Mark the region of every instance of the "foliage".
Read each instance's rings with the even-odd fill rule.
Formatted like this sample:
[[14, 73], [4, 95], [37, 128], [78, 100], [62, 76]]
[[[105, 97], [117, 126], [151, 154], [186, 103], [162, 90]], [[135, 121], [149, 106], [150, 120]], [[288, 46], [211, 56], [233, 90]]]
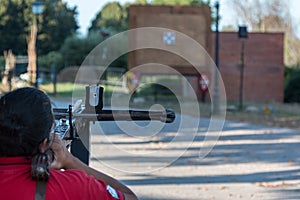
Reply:
[[39, 46], [39, 54], [47, 54], [48, 52], [55, 51], [59, 50], [65, 39], [69, 36], [75, 33], [78, 28], [77, 22], [75, 18], [76, 18], [77, 14], [77, 7], [72, 8], [68, 8], [66, 3], [63, 3], [62, 0], [45, 0], [44, 3], [44, 10], [41, 21], [41, 25], [40, 30], [38, 34]]
[[294, 67], [290, 68], [286, 67], [285, 70], [285, 86], [284, 101], [287, 102], [300, 102], [300, 68], [298, 67]]
[[[78, 35], [74, 35], [66, 39], [60, 50], [61, 55], [63, 58], [63, 66], [67, 67], [72, 66], [80, 66], [88, 54], [99, 44], [107, 38], [102, 36], [96, 31], [91, 31], [87, 36], [82, 38], [77, 36]], [[127, 67], [127, 54], [121, 56], [112, 62], [109, 66], [114, 67], [118, 67], [122, 68]], [[121, 45], [125, 45], [127, 44], [122, 44], [126, 42], [127, 41], [119, 41], [118, 43], [110, 44], [110, 49], [114, 50], [113, 54], [118, 54], [119, 46]]]
[[[139, 107], [144, 108], [148, 106], [153, 106], [153, 103], [161, 105], [161, 106], [170, 108], [175, 110], [176, 109], [177, 110], [179, 106], [178, 98], [169, 88], [162, 85], [156, 84], [148, 84], [138, 88], [131, 96], [130, 101], [130, 107]], [[134, 102], [136, 98], [143, 98], [147, 102], [143, 102], [142, 105], [140, 103], [136, 103]], [[169, 106], [171, 102], [172, 106]]]
[[120, 3], [116, 2], [110, 2], [105, 5], [102, 9], [96, 16], [94, 20], [92, 20], [91, 27], [89, 28], [89, 32], [94, 31], [105, 31], [109, 33], [111, 36], [111, 33], [116, 32], [120, 32], [128, 29], [128, 4], [125, 4], [125, 6], [121, 6]]
[[0, 71], [4, 70], [5, 68], [5, 60], [4, 56], [0, 56]]
[[53, 52], [49, 52], [47, 55], [41, 56], [38, 57], [39, 60], [38, 61], [40, 68], [46, 70], [53, 70], [53, 66], [56, 72], [58, 72], [62, 69], [64, 65], [63, 64], [63, 58], [60, 52], [56, 51], [51, 51]]
[[291, 67], [285, 67], [284, 72], [285, 87], [286, 87], [288, 83], [295, 75], [300, 74], [300, 70], [299, 66], [295, 66]]
[[[117, 33], [128, 30], [128, 26], [129, 8], [130, 4], [126, 4], [122, 5], [116, 1], [114, 2], [110, 2], [105, 5], [97, 14], [93, 20], [92, 19], [91, 27], [89, 27], [89, 33], [97, 33], [101, 36], [103, 41], [106, 37], [111, 36]], [[204, 5], [210, 5], [210, 0], [205, 1], [203, 0], [155, 0], [151, 1], [143, 0], [136, 0], [134, 4], [147, 5]], [[127, 66], [127, 55], [123, 55], [113, 62], [110, 66], [116, 67], [120, 67]], [[67, 65], [71, 65], [68, 62]], [[77, 64], [80, 62], [76, 62]]]
[[44, 0], [44, 12], [39, 16], [35, 17], [31, 10], [31, 6], [34, 0], [0, 0], [0, 33], [1, 37], [0, 44], [0, 52], [3, 52], [4, 50], [11, 49], [15, 55], [23, 55], [27, 54], [27, 39], [31, 24], [33, 24], [34, 20], [38, 20], [38, 44], [39, 54], [42, 55], [49, 53], [47, 52], [58, 50], [67, 36], [74, 33], [78, 28], [78, 26], [75, 18], [77, 14], [77, 7], [69, 8], [66, 3], [63, 3], [62, 0]]
[[[128, 29], [128, 12], [129, 4], [124, 4], [126, 5], [122, 6], [117, 2], [111, 2], [106, 4], [96, 16], [95, 19], [92, 20], [91, 27], [89, 27], [89, 32], [88, 36], [95, 35], [100, 39], [99, 43], [100, 42], [104, 41], [106, 38], [120, 32], [124, 31]], [[117, 67], [122, 67], [127, 66], [127, 55], [123, 55], [110, 64], [110, 66]], [[84, 58], [92, 49], [85, 51], [84, 53]], [[89, 41], [89, 38], [85, 39]], [[79, 63], [81, 64], [83, 60]], [[77, 64], [78, 65], [79, 61]]]
[[141, 96], [153, 96], [154, 94], [158, 95], [156, 94], [167, 96], [174, 95], [171, 90], [166, 87], [162, 85], [156, 84], [149, 84], [145, 86], [140, 88], [139, 89], [137, 92], [138, 95]]
[[18, 0], [0, 0], [0, 33], [1, 37], [0, 44], [0, 52], [3, 52], [5, 50], [12, 49], [14, 54], [23, 54], [27, 53], [26, 40], [29, 24], [29, 20], [33, 19], [27, 15], [30, 11], [29, 4], [30, 2], [23, 0], [22, 1]]
[[124, 54], [126, 55], [123, 55], [118, 58], [112, 62], [109, 66], [109, 67], [120, 68], [127, 68], [128, 58], [128, 54]]
[[81, 38], [75, 35], [72, 36], [67, 38], [61, 48], [60, 51], [61, 54], [64, 59], [63, 64], [65, 66], [80, 66], [86, 57], [94, 47], [102, 41], [103, 41], [103, 37], [102, 39], [97, 32], [91, 32], [87, 37], [83, 38]]
[[146, 0], [136, 0], [134, 3], [134, 4], [139, 5], [146, 5], [150, 3]]
[[285, 87], [285, 92], [284, 101], [288, 103], [295, 102], [300, 103], [300, 74], [298, 73], [297, 75], [292, 78], [291, 79], [287, 85], [286, 89]]
[[[119, 3], [115, 1], [116, 2], [112, 2], [108, 3], [97, 13], [96, 17], [92, 20], [92, 24], [89, 28], [89, 32], [92, 31], [98, 31], [99, 33], [102, 31], [106, 32], [110, 35], [127, 30], [128, 29], [128, 25], [129, 9], [130, 4], [124, 4], [123, 6]], [[210, 5], [210, 0], [154, 0], [150, 1], [144, 0], [136, 0], [134, 4], [145, 5]]]

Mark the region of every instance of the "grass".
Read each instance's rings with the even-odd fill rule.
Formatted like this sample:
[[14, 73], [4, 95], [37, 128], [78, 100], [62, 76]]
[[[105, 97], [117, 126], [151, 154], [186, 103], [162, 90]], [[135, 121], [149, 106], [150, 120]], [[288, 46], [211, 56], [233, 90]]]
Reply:
[[245, 109], [248, 106], [253, 106], [258, 109], [255, 111], [247, 111], [247, 109], [234, 111], [228, 111], [226, 117], [227, 119], [244, 122], [248, 122], [253, 124], [266, 125], [275, 127], [286, 127], [295, 129], [299, 129], [300, 121], [300, 104], [282, 104], [278, 103], [262, 104], [255, 104], [249, 104], [244, 107]]
[[[245, 104], [244, 108], [250, 106], [254, 106], [258, 109], [255, 111], [246, 111], [246, 108], [242, 111], [238, 110], [226, 112], [226, 119], [243, 122], [249, 122], [255, 124], [283, 127], [287, 127], [297, 129], [299, 129], [300, 121], [300, 104], [284, 104], [276, 103], [264, 104], [251, 103]], [[194, 106], [198, 104], [189, 99], [185, 99], [180, 96], [178, 100], [175, 96], [169, 95], [157, 94], [156, 98], [152, 95], [153, 91], [144, 91], [145, 96], [139, 95], [139, 94], [135, 97], [144, 97], [144, 102], [134, 102], [132, 97], [133, 95], [121, 88], [117, 88], [117, 105], [114, 106], [121, 106], [130, 99], [129, 105], [133, 108], [149, 109], [153, 104], [161, 104], [165, 108], [170, 108], [179, 113], [183, 110], [185, 114], [189, 114], [193, 116], [197, 115], [197, 113]], [[86, 85], [75, 85], [72, 83], [57, 83], [57, 94], [53, 96], [53, 84], [44, 84], [39, 87], [44, 91], [52, 98], [72, 98], [73, 94], [81, 94], [85, 95], [85, 89]], [[113, 86], [104, 86], [104, 105], [109, 106], [111, 102], [111, 97], [115, 87]], [[211, 104], [207, 103], [200, 103], [199, 106], [201, 116], [210, 117], [211, 111]], [[270, 112], [264, 112], [266, 108], [269, 108]]]
[[[275, 103], [265, 104], [249, 103], [244, 106], [244, 108], [251, 106], [257, 107], [257, 111], [246, 111], [246, 108], [242, 111], [238, 110], [226, 112], [226, 119], [243, 122], [249, 122], [254, 124], [294, 128], [299, 129], [300, 120], [300, 104], [283, 104]], [[150, 88], [149, 91], [144, 91], [144, 102], [134, 102], [132, 98], [129, 97], [132, 95], [120, 88], [117, 92], [117, 103], [113, 104], [116, 106], [122, 106], [130, 98], [129, 107], [135, 108], [148, 109], [155, 104], [160, 104], [165, 108], [169, 108], [179, 113], [182, 111], [186, 114], [194, 116], [198, 114], [195, 110], [194, 106], [198, 104], [189, 99], [185, 99], [180, 96], [178, 100], [175, 96], [169, 95], [162, 95], [158, 94], [156, 98], [151, 94], [153, 88]], [[75, 93], [78, 92], [80, 93], [85, 92], [85, 85], [76, 85], [76, 87], [71, 83], [59, 83], [57, 86], [57, 93], [56, 97], [72, 97], [75, 87]], [[115, 86], [106, 86], [104, 90], [104, 105], [109, 106], [111, 102], [111, 97]], [[210, 117], [211, 111], [211, 103], [200, 103], [199, 106], [201, 116]], [[42, 85], [39, 87], [52, 96], [53, 88], [51, 84], [47, 85]], [[269, 113], [265, 112], [266, 107], [271, 111]], [[137, 97], [141, 97], [141, 95], [137, 95]]]
[[[73, 92], [75, 91], [80, 92], [84, 92], [85, 90], [85, 85], [76, 85], [75, 87], [73, 83], [58, 83], [56, 89], [57, 89], [56, 94], [57, 97], [72, 97]], [[49, 95], [51, 96], [54, 95], [54, 88], [52, 83], [48, 84], [43, 84], [38, 87]]]

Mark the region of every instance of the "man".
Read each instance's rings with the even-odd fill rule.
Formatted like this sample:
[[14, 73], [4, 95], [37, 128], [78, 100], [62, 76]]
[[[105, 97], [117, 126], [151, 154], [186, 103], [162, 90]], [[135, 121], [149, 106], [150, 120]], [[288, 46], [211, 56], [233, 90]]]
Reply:
[[38, 89], [32, 88], [22, 88], [11, 92], [1, 97], [0, 102], [0, 199], [53, 199], [57, 200], [64, 199], [77, 200], [75, 199], [86, 200], [98, 199], [101, 200], [113, 200], [117, 199], [136, 200], [136, 195], [127, 187], [118, 181], [111, 177], [84, 164], [67, 150], [58, 136], [51, 136], [50, 132], [54, 122], [51, 107], [51, 103], [47, 95]]

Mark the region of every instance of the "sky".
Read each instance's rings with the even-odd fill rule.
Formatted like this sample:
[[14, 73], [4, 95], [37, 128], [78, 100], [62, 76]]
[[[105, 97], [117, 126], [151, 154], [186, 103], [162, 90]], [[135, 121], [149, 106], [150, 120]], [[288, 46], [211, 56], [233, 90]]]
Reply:
[[[90, 25], [91, 21], [95, 18], [96, 14], [101, 10], [103, 6], [109, 2], [115, 1], [113, 0], [64, 0], [62, 1], [67, 2], [69, 6], [74, 7], [72, 6], [77, 6], [77, 10], [79, 11], [78, 17], [77, 19], [80, 27], [79, 32], [83, 35], [87, 34], [87, 30]], [[233, 18], [231, 10], [229, 6], [227, 6], [229, 0], [219, 0], [220, 4], [220, 14], [221, 18], [220, 23], [220, 29], [224, 26], [229, 25], [236, 24], [236, 22]], [[300, 13], [298, 9], [299, 7], [300, 9], [300, 1], [298, 0], [288, 0], [291, 4], [291, 12], [296, 24], [300, 24]], [[115, 0], [123, 4], [127, 2], [134, 2], [134, 0]], [[300, 26], [299, 29], [296, 34], [297, 34], [298, 38], [300, 38]], [[217, 1], [212, 0], [213, 3]]]

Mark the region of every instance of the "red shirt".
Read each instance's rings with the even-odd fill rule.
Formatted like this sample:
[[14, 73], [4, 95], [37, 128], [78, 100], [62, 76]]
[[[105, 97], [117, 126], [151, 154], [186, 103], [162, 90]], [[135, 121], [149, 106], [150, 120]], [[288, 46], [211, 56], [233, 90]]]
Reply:
[[[118, 198], [114, 198], [112, 194], [108, 191], [105, 183], [95, 179], [91, 176], [87, 176], [84, 172], [77, 170], [67, 170], [63, 171], [55, 170], [50, 170], [50, 177], [47, 183], [46, 190], [46, 199], [49, 200], [55, 199], [56, 200], [97, 200], [115, 200], [117, 199], [124, 200], [123, 194], [117, 190]], [[31, 160], [23, 157], [13, 157], [11, 158], [0, 158], [0, 196], [1, 200], [6, 200], [34, 199], [36, 187], [36, 181], [32, 180], [30, 175], [31, 165]]]

